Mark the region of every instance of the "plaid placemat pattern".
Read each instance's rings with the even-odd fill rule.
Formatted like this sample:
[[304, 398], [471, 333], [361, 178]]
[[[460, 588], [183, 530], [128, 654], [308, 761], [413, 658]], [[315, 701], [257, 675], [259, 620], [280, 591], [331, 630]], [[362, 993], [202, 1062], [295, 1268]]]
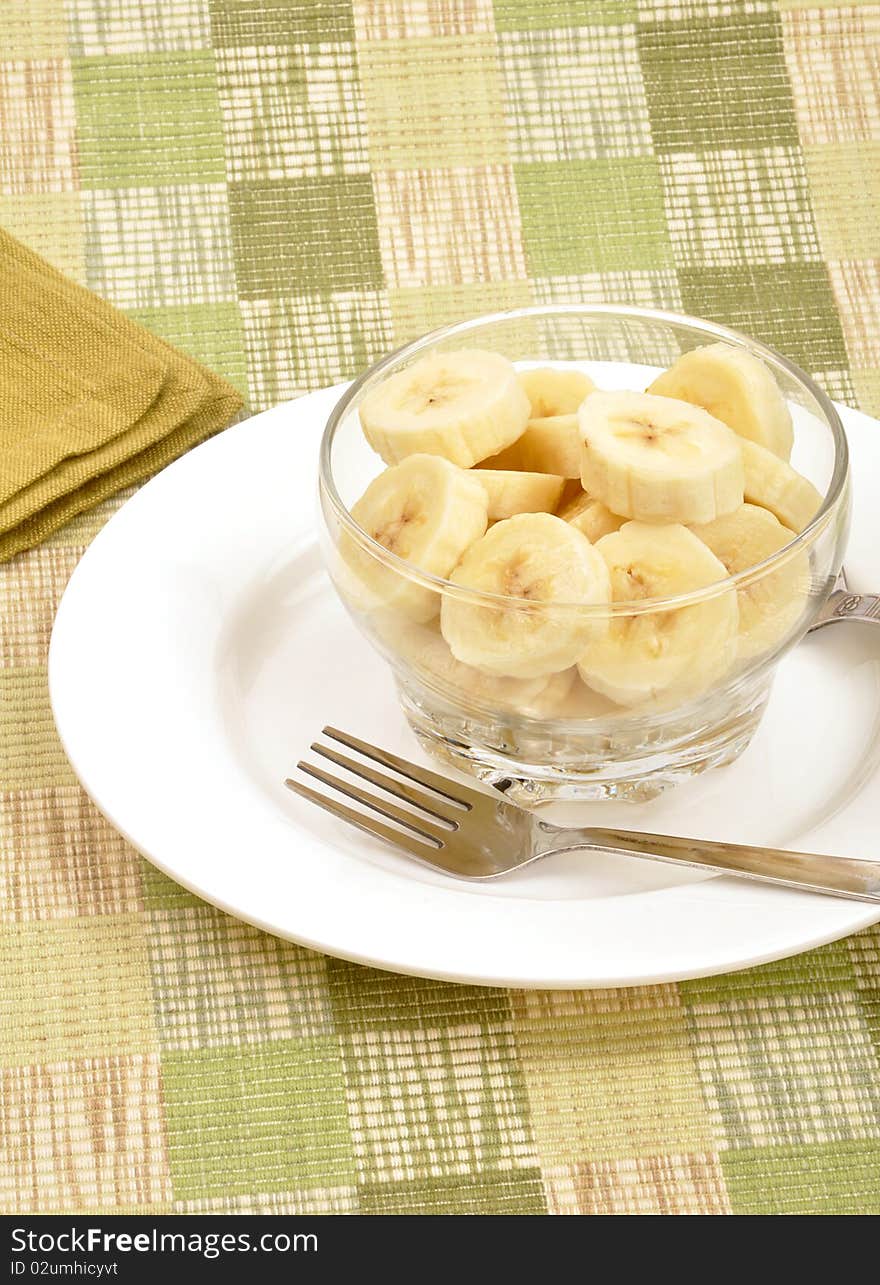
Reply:
[[[352, 374], [397, 342], [449, 319], [527, 301], [605, 300], [664, 305], [732, 323], [771, 342], [813, 371], [835, 397], [880, 412], [880, 5], [783, 0], [111, 0], [5, 0], [0, 13], [0, 223], [123, 310], [231, 379], [256, 410]], [[46, 692], [46, 648], [55, 605], [80, 552], [111, 511], [107, 505], [0, 570], [0, 1202], [6, 1211], [863, 1213], [880, 1209], [880, 933], [872, 930], [800, 958], [727, 978], [627, 991], [547, 994], [481, 990], [400, 978], [341, 963], [267, 937], [192, 898], [139, 859], [82, 796], [54, 733]]]

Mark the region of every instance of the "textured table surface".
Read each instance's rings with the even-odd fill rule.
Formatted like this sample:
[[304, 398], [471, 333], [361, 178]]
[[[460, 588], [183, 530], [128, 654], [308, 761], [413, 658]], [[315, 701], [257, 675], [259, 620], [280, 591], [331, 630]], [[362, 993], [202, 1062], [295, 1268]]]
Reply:
[[[880, 6], [757, 0], [148, 0], [6, 0], [0, 11], [0, 222], [81, 282], [235, 381], [255, 410], [353, 374], [396, 342], [450, 318], [532, 301], [624, 301], [665, 306], [732, 323], [782, 348], [842, 400], [880, 413]], [[716, 980], [626, 991], [528, 994], [418, 982], [347, 965], [271, 939], [189, 896], [138, 858], [84, 799], [54, 734], [46, 693], [46, 648], [55, 605], [76, 560], [112, 505], [0, 570], [0, 1198], [4, 1211], [861, 1212], [880, 1209], [880, 935], [875, 929], [795, 960]]]

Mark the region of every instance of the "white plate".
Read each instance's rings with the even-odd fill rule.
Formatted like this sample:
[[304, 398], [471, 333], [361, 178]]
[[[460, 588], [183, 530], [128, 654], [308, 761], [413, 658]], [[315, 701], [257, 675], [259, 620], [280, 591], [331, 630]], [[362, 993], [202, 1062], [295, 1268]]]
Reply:
[[[389, 672], [347, 619], [321, 568], [314, 527], [317, 448], [323, 424], [342, 386], [280, 406], [226, 431], [173, 464], [141, 489], [106, 525], [75, 570], [54, 622], [49, 669], [53, 708], [65, 749], [86, 790], [114, 825], [159, 868], [212, 903], [268, 931], [323, 951], [396, 971], [460, 981], [528, 987], [585, 987], [660, 982], [729, 971], [794, 953], [845, 935], [880, 918], [870, 906], [688, 872], [632, 859], [566, 854], [489, 885], [468, 885], [435, 875], [292, 795], [281, 782], [324, 723], [333, 723], [426, 763], [397, 707]], [[808, 639], [783, 663], [760, 733], [738, 764], [687, 783], [651, 804], [579, 807], [576, 818], [653, 829], [873, 857], [880, 803], [880, 650], [876, 630], [836, 625]], [[880, 424], [842, 407], [851, 443], [856, 484], [854, 533], [846, 565], [854, 588], [878, 587], [877, 561]]]

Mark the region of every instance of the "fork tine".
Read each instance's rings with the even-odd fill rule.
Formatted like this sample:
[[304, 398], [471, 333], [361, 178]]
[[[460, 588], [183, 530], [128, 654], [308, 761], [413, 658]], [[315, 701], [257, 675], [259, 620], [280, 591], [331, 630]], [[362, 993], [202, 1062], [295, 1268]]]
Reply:
[[406, 784], [315, 741], [310, 748], [337, 765], [359, 776], [380, 788], [410, 803], [441, 821], [446, 822], [454, 829], [458, 828], [458, 824], [450, 813], [460, 810], [453, 808], [445, 808], [433, 792], [429, 793]]
[[285, 782], [286, 786], [299, 795], [364, 832], [380, 838], [396, 847], [405, 849], [413, 856], [430, 863], [434, 852], [439, 850], [432, 845], [428, 846], [411, 835], [387, 826], [377, 819], [354, 810], [289, 777]]
[[296, 767], [366, 807], [371, 809], [400, 824], [436, 847], [443, 847], [443, 834], [450, 834], [448, 830], [442, 831], [425, 818], [415, 816], [412, 812], [406, 811], [387, 801], [378, 799], [373, 795], [304, 761], [299, 761]]
[[445, 778], [437, 774], [331, 726], [324, 726], [323, 733], [346, 746], [377, 762], [389, 767], [419, 784], [427, 787], [454, 803], [469, 810], [477, 803], [486, 801], [479, 792]]

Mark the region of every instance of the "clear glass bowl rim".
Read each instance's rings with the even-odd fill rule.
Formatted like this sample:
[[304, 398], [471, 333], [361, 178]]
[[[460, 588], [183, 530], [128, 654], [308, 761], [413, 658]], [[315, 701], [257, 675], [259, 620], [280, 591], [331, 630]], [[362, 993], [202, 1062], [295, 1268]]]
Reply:
[[355, 379], [331, 411], [322, 436], [319, 455], [319, 486], [342, 526], [365, 552], [402, 576], [427, 589], [478, 606], [499, 609], [524, 609], [523, 599], [464, 587], [425, 571], [389, 551], [359, 526], [338, 493], [332, 470], [332, 448], [335, 435], [351, 405], [365, 388], [391, 367], [445, 340], [496, 324], [537, 317], [575, 315], [634, 319], [699, 329], [711, 340], [725, 341], [747, 347], [781, 366], [814, 398], [826, 420], [834, 441], [834, 468], [823, 502], [813, 519], [794, 539], [763, 561], [706, 587], [681, 594], [637, 601], [594, 604], [553, 602], [541, 605], [555, 613], [575, 612], [588, 616], [633, 615], [680, 608], [713, 599], [734, 588], [743, 589], [787, 564], [829, 524], [847, 487], [849, 469], [848, 446], [843, 426], [834, 403], [806, 372], [775, 349], [735, 329], [686, 314], [627, 305], [601, 304], [531, 305], [482, 315], [436, 329], [389, 352]]

